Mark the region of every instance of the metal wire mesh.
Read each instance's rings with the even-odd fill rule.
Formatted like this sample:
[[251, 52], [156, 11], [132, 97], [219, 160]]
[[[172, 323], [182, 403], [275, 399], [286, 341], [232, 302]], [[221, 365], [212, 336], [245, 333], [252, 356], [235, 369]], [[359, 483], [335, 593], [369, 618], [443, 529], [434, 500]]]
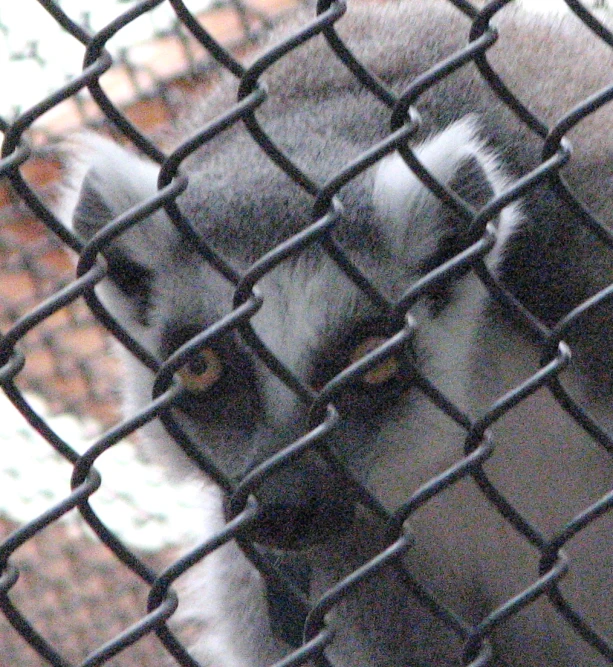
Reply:
[[[336, 197], [345, 185], [396, 147], [413, 170], [450, 206], [475, 222], [474, 212], [429, 177], [403, 142], [420, 124], [411, 107], [421, 95], [471, 61], [491, 88], [543, 143], [543, 159], [538, 168], [515, 183], [478, 213], [478, 223], [492, 219], [502, 208], [545, 178], [551, 179], [560, 196], [578, 211], [577, 218], [609, 250], [613, 242], [610, 230], [583, 209], [557, 175], [569, 158], [565, 135], [584, 118], [604, 107], [612, 95], [610, 87], [569, 110], [555, 127], [548, 127], [516, 98], [488, 64], [487, 53], [498, 37], [488, 22], [510, 2], [497, 0], [480, 9], [462, 0], [449, 0], [472, 26], [466, 47], [439, 63], [399, 96], [369, 74], [336, 33], [335, 26], [347, 9], [342, 2], [320, 2], [310, 22], [247, 68], [208, 35], [181, 0], [169, 0], [179, 22], [218, 64], [239, 80], [238, 101], [168, 156], [121, 113], [100, 84], [100, 78], [114, 64], [104, 46], [111, 37], [164, 0], [137, 2], [102, 31], [90, 36], [51, 1], [38, 1], [86, 50], [82, 75], [2, 127], [4, 138], [0, 175], [9, 180], [15, 193], [59, 242], [81, 255], [76, 278], [44, 300], [5, 330], [0, 347], [0, 382], [7, 396], [45, 440], [73, 466], [70, 495], [34, 520], [13, 531], [1, 544], [0, 605], [17, 633], [49, 664], [64, 667], [73, 663], [56, 649], [52, 638], [44, 637], [11, 593], [20, 573], [12, 559], [14, 552], [75, 508], [115, 557], [149, 587], [147, 606], [137, 620], [102, 646], [94, 646], [81, 665], [112, 664], [143, 638], [155, 634], [171, 661], [187, 667], [197, 664], [167, 623], [178, 605], [173, 583], [203, 557], [235, 538], [266, 578], [286, 594], [306, 618], [303, 643], [278, 665], [326, 664], [323, 651], [334, 640], [324, 618], [361, 580], [376, 578], [383, 567], [397, 567], [409, 591], [465, 641], [464, 665], [486, 665], [490, 659], [488, 639], [494, 627], [546, 594], [570, 625], [613, 665], [612, 645], [564, 597], [557, 584], [568, 568], [562, 549], [576, 533], [588, 529], [613, 506], [613, 492], [607, 493], [563, 526], [555, 538], [544, 537], [488, 476], [485, 463], [493, 451], [487, 428], [546, 387], [561, 407], [611, 455], [613, 444], [607, 432], [577, 404], [558, 377], [569, 361], [565, 337], [574, 324], [609, 299], [610, 285], [580, 302], [557, 322], [545, 322], [529, 311], [530, 295], [513, 296], [489, 271], [483, 259], [495, 240], [485, 224], [474, 224], [484, 233], [424, 276], [398, 301], [392, 304], [351, 261], [341, 245], [329, 233], [339, 214]], [[283, 466], [299, 449], [308, 450], [336, 425], [337, 413], [328, 403], [347, 379], [342, 374], [315, 394], [263, 346], [249, 323], [260, 304], [255, 284], [272, 269], [317, 242], [342, 270], [397, 326], [384, 347], [366, 357], [351, 373], [363, 373], [384, 356], [411, 339], [415, 324], [404, 319], [411, 306], [425, 293], [469, 268], [478, 276], [501, 306], [514, 312], [544, 349], [542, 366], [473, 422], [417, 371], [416, 384], [435, 406], [466, 431], [465, 456], [441, 475], [431, 480], [392, 514], [375, 506], [390, 535], [388, 547], [316, 601], [305, 600], [291, 581], [245, 538], [245, 530], [258, 521], [258, 509], [248, 502], [251, 493], [265, 483], [267, 471]], [[223, 276], [235, 286], [234, 311], [190, 341], [183, 356], [200, 349], [212, 337], [235, 329], [273, 374], [313, 407], [313, 429], [236, 484], [221, 471], [217, 461], [204, 455], [173, 420], [169, 409], [179, 396], [171, 378], [185, 360], [158, 361], [100, 306], [93, 289], [106, 275], [106, 266], [99, 258], [118, 229], [125, 230], [162, 205], [183, 237]], [[101, 483], [95, 464], [99, 457], [145, 423], [159, 417], [189, 455], [229, 493], [232, 519], [223, 531], [159, 573], [147, 565], [102, 523], [88, 502]], [[23, 338], [82, 298], [112, 335], [157, 374], [151, 405], [109, 431], [81, 456], [32, 409], [16, 383], [27, 359], [19, 346]], [[26, 132], [42, 114], [85, 88], [114, 129], [161, 166], [158, 195], [112, 223], [107, 234], [86, 246], [63, 226], [26, 181], [21, 171], [33, 154]], [[540, 573], [527, 587], [475, 624], [459, 618], [401, 567], [399, 557], [411, 544], [403, 528], [406, 519], [463, 477], [471, 476], [491, 503], [539, 553]], [[240, 124], [286, 174], [313, 198], [314, 224], [259, 258], [242, 274], [196, 234], [174, 202], [188, 184], [180, 166], [195, 150], [231, 126]], [[258, 122], [254, 111], [267, 100], [260, 79], [268, 68], [316, 35], [323, 35], [329, 47], [360, 82], [390, 109], [391, 130], [387, 137], [320, 187], [277, 147]], [[567, 0], [568, 7], [606, 44], [613, 45], [613, 36], [580, 3]], [[613, 551], [609, 538], [602, 551]]]

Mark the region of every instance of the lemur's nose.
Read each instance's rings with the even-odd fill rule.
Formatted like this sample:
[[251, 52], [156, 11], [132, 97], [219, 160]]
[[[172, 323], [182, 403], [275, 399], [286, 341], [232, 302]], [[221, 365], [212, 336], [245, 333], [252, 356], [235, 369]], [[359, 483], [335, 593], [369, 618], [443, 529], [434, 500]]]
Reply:
[[263, 504], [261, 516], [256, 523], [253, 532], [254, 540], [264, 545], [289, 550], [298, 550], [326, 540], [333, 534], [343, 531], [351, 524], [355, 511], [355, 505], [351, 503], [332, 502], [328, 501], [321, 503], [316, 501], [293, 505], [285, 504]]
[[261, 512], [249, 534], [259, 544], [282, 549], [297, 550], [325, 540], [350, 526], [354, 516], [356, 503], [347, 484], [330, 470], [326, 464], [314, 455], [306, 455], [299, 460], [291, 463], [265, 478], [254, 494]]

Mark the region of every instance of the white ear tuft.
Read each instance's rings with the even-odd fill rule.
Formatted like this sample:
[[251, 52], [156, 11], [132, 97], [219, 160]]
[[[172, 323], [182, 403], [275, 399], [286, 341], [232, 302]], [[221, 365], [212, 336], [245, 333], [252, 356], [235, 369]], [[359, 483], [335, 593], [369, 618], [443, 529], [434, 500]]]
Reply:
[[133, 154], [112, 141], [92, 133], [83, 133], [73, 137], [64, 143], [63, 147], [68, 157], [68, 167], [62, 188], [62, 198], [59, 216], [67, 227], [73, 229], [75, 225], [74, 215], [82, 195], [83, 188], [87, 180], [95, 180], [99, 186], [100, 194], [103, 200], [117, 203], [113, 208], [115, 215], [156, 193], [157, 187], [157, 166]]
[[[477, 138], [476, 120], [469, 116], [453, 124], [415, 148], [416, 155], [429, 172], [445, 185], [452, 180], [461, 164], [471, 158], [477, 158], [486, 172], [495, 164], [493, 157], [487, 152]], [[405, 227], [409, 213], [418, 210], [432, 196], [398, 153], [394, 153], [381, 161], [376, 174], [373, 195], [374, 203], [377, 210], [383, 217]]]
[[84, 134], [73, 140], [71, 148], [72, 159], [68, 186], [71, 191], [65, 198], [64, 211], [63, 216], [66, 222], [85, 238], [89, 238], [107, 222], [139, 203], [154, 195], [157, 191], [158, 166], [137, 156], [111, 141], [92, 134]]
[[493, 155], [487, 149], [478, 137], [478, 119], [473, 115], [469, 115], [452, 124], [417, 147], [416, 152], [420, 160], [428, 170], [442, 182], [446, 183], [452, 180], [461, 163], [471, 158], [477, 159], [489, 177], [490, 168], [494, 168], [496, 161]]
[[[93, 135], [82, 135], [73, 141], [72, 152], [74, 156], [70, 187], [72, 191], [64, 205], [64, 220], [85, 240], [89, 240], [99, 231], [123, 213], [153, 197], [157, 192], [158, 165], [141, 158], [110, 141]], [[151, 294], [153, 276], [172, 256], [179, 235], [162, 208], [144, 219], [137, 222], [110, 243], [103, 251], [108, 263], [108, 277], [120, 298], [128, 298], [126, 304], [134, 319], [144, 321]]]
[[[417, 177], [397, 152], [381, 161], [376, 173], [373, 194], [373, 203], [386, 233], [393, 246], [406, 249], [405, 261], [417, 266], [434, 256], [440, 255], [440, 245], [443, 240], [447, 245], [452, 237], [462, 238], [467, 231], [466, 223], [443, 205]], [[415, 154], [424, 167], [441, 183], [449, 187], [477, 210], [504, 188], [506, 181], [495, 156], [478, 137], [478, 122], [474, 116], [467, 116], [415, 147]], [[502, 236], [508, 237], [517, 215], [514, 207], [509, 207], [508, 211], [501, 216]]]

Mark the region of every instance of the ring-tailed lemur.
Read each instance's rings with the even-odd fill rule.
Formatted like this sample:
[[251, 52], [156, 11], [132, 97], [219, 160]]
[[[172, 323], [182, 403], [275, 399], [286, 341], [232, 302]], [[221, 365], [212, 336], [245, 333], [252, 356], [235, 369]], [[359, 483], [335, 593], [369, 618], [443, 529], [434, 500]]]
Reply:
[[[492, 304], [475, 272], [468, 271], [421, 295], [409, 308], [414, 330], [410, 342], [331, 396], [341, 420], [321, 443], [389, 512], [398, 509], [425, 483], [462, 459], [467, 427], [435, 405], [416, 376], [428, 378], [474, 424], [506, 393], [538, 372], [542, 348]], [[539, 579], [539, 550], [493, 507], [471, 477], [465, 477], [423, 504], [408, 520], [412, 546], [404, 557], [406, 568], [469, 626], [491, 618], [494, 626], [481, 628], [492, 641], [496, 664], [518, 667], [601, 667], [609, 662], [574, 633], [544, 595], [518, 613], [489, 615]], [[316, 391], [399, 330], [381, 304], [361, 290], [316, 241], [260, 278], [256, 286], [264, 302], [251, 321], [258, 338], [302, 383]], [[177, 376], [186, 388], [174, 415], [195, 444], [205, 450], [228, 476], [237, 480], [311, 429], [309, 404], [275, 376], [235, 331], [213, 338]], [[349, 182], [336, 194], [344, 209], [332, 236], [388, 301], [395, 301], [426, 273], [471, 245], [482, 233], [432, 195], [395, 152]], [[106, 305], [139, 341], [162, 361], [232, 310], [234, 287], [182, 237], [161, 210], [119, 236], [105, 251], [110, 279], [99, 289]], [[572, 518], [613, 488], [613, 460], [560, 407], [547, 389], [539, 389], [490, 426], [493, 450], [483, 469], [513, 507], [538, 528], [532, 542], [550, 539]], [[239, 124], [204, 145], [182, 168], [190, 183], [177, 205], [201, 236], [241, 273], [276, 245], [312, 223], [314, 197], [274, 165]], [[318, 36], [288, 54], [263, 75], [269, 95], [255, 113], [266, 133], [320, 185], [388, 134], [391, 110], [361, 85]], [[538, 164], [543, 142], [502, 105], [470, 63], [422, 94], [417, 103], [423, 126], [413, 141], [418, 158], [434, 176], [477, 210]], [[312, 601], [377, 554], [387, 544], [381, 520], [357, 501], [341, 474], [313, 448], [268, 476], [255, 494], [261, 513], [251, 537], [268, 548], [297, 552], [310, 568]], [[496, 239], [487, 261], [532, 312], [549, 326], [612, 280], [611, 252], [579, 224], [578, 216], [545, 180], [493, 220]], [[395, 568], [388, 565], [333, 607], [326, 621], [335, 634], [325, 654], [334, 667], [445, 667], [462, 664], [463, 639], [416, 600]], [[569, 19], [534, 18], [507, 8], [495, 20], [502, 37], [487, 55], [522, 101], [548, 122], [605, 84], [613, 59], [607, 49], [574, 32]], [[234, 543], [228, 543], [196, 566], [178, 614], [202, 622], [203, 633], [191, 650], [203, 666], [265, 667], [290, 652], [271, 632], [263, 580]], [[419, 75], [466, 43], [470, 23], [449, 1], [352, 4], [336, 27], [362, 61], [398, 94]], [[104, 140], [89, 141], [89, 165], [74, 205], [74, 230], [88, 240], [106, 223], [155, 194], [159, 168]], [[611, 516], [604, 515], [566, 544], [570, 567], [560, 589], [593, 626], [613, 638]], [[610, 424], [610, 311], [602, 306], [565, 334], [576, 360], [567, 375], [581, 403], [588, 401], [605, 428]], [[564, 174], [597, 212], [607, 214], [613, 182], [607, 114], [601, 111], [596, 123], [588, 119], [574, 132], [575, 152]], [[178, 475], [192, 475], [196, 469], [157, 420], [146, 427], [147, 444]], [[150, 402], [153, 374], [126, 353], [126, 412], [131, 415]], [[193, 120], [194, 127], [230, 107], [236, 84], [227, 79]], [[221, 494], [210, 484], [204, 490], [210, 520], [202, 532], [210, 535], [224, 524]]]

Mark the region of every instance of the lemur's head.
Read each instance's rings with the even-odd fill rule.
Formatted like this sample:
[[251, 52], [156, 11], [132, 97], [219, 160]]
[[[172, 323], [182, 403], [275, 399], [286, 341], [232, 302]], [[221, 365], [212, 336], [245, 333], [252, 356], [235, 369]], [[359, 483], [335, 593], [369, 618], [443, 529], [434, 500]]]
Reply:
[[[184, 462], [168, 429], [180, 432], [214, 463], [244, 499], [251, 492], [263, 508], [255, 539], [280, 547], [296, 548], [322, 538], [350, 523], [358, 497], [351, 477], [376, 494], [377, 461], [394, 461], [392, 451], [421, 446], [419, 421], [414, 406], [422, 392], [414, 386], [416, 369], [446, 388], [462, 382], [459, 366], [470, 336], [469, 326], [452, 324], [459, 311], [479, 309], [478, 289], [467, 289], [462, 282], [438, 283], [410, 305], [415, 327], [407, 325], [406, 313], [395, 307], [407, 289], [428, 272], [479, 238], [469, 222], [446, 207], [415, 177], [398, 154], [392, 154], [338, 192], [341, 208], [326, 232], [260, 275], [253, 286], [256, 296], [235, 284], [213, 267], [160, 210], [116, 236], [104, 251], [109, 274], [98, 290], [106, 306], [122, 324], [161, 363], [181, 359], [174, 381], [183, 388], [163, 424], [158, 419], [147, 427], [152, 446], [181, 470]], [[176, 202], [199, 235], [243, 277], [260, 257], [313, 222], [313, 199], [255, 149], [238, 163], [258, 165], [230, 174], [225, 166], [236, 163], [236, 155], [226, 155], [222, 152], [201, 161], [189, 175], [189, 186]], [[156, 193], [158, 168], [109, 143], [96, 140], [73, 214], [74, 231], [89, 240], [113, 219]], [[416, 154], [431, 174], [478, 210], [502, 187], [497, 161], [477, 140], [473, 119], [456, 122], [415, 149]], [[126, 399], [129, 415], [150, 403], [155, 374], [126, 353]], [[331, 244], [338, 244], [374, 289], [363, 289], [336, 261]], [[497, 222], [496, 256], [518, 215], [510, 206]], [[294, 381], [279, 377], [254, 348], [254, 339], [289, 371]], [[262, 470], [261, 465], [293, 443], [298, 443], [284, 463]], [[228, 321], [237, 303], [254, 303], [252, 314]], [[343, 375], [349, 367], [366, 363], [354, 375]], [[394, 423], [393, 436], [385, 424]]]

